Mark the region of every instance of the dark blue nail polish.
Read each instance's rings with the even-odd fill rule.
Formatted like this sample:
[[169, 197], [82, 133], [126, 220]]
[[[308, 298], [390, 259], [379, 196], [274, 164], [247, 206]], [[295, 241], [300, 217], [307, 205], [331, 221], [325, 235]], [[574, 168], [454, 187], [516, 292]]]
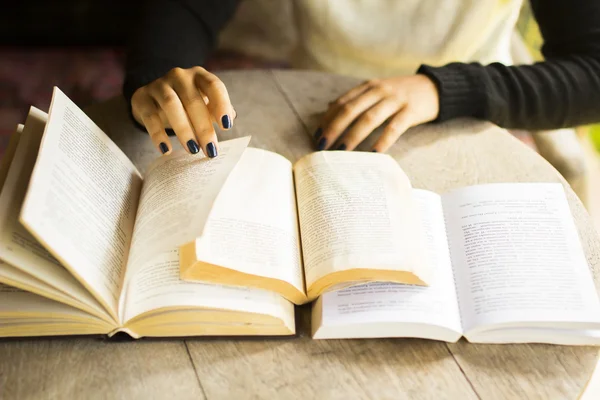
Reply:
[[217, 156], [217, 150], [215, 144], [212, 142], [211, 142], [207, 144], [206, 148], [208, 157], [213, 158]]
[[344, 143], [340, 144], [337, 148], [337, 150], [342, 150], [340, 151], [346, 150], [347, 147], [346, 144], [342, 144]]
[[196, 154], [199, 152], [199, 148], [197, 143], [193, 140], [189, 140], [187, 143], [187, 146], [189, 150], [192, 154]]
[[327, 142], [326, 138], [321, 138], [318, 143], [317, 147], [317, 151], [318, 150], [320, 151], [325, 149]]
[[315, 131], [314, 135], [314, 139], [316, 140], [319, 140], [322, 134], [323, 133], [321, 128], [319, 128]]
[[231, 117], [230, 119], [229, 115], [223, 115], [221, 119], [223, 128], [226, 129], [230, 129], [232, 126]]
[[161, 142], [159, 146], [162, 153], [163, 154], [167, 153], [169, 150], [168, 146], [165, 144], [167, 143]]

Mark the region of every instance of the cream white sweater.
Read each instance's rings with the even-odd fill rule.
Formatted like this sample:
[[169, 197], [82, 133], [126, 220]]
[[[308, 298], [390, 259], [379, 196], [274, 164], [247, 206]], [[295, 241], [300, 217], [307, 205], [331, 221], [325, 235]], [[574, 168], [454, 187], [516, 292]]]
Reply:
[[486, 64], [496, 61], [511, 65], [510, 42], [523, 0], [244, 0], [233, 21], [221, 35], [221, 47], [246, 52], [263, 58], [290, 61], [294, 67], [320, 70], [361, 77], [381, 77], [414, 73], [421, 64], [439, 66], [455, 61], [467, 62], [474, 61]]

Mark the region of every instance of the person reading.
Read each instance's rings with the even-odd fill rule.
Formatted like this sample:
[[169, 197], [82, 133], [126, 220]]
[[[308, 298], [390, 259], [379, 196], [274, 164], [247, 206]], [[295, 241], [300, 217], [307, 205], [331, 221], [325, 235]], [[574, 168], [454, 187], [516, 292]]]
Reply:
[[[523, 0], [486, 0], [469, 3], [457, 1], [415, 0], [396, 2], [377, 0], [367, 2], [304, 0], [293, 3], [295, 17], [288, 23], [295, 26], [298, 39], [290, 61], [292, 66], [357, 76], [369, 80], [333, 100], [314, 136], [316, 149], [352, 150], [378, 127], [386, 126], [373, 146], [372, 151], [385, 152], [410, 127], [429, 122], [440, 122], [459, 117], [472, 117], [488, 120], [504, 128], [546, 130], [600, 122], [600, 5], [594, 0], [529, 0], [544, 41], [542, 51], [545, 61], [530, 65], [511, 66], [510, 42]], [[240, 0], [188, 0], [150, 1], [141, 11], [129, 45], [124, 93], [135, 120], [147, 129], [156, 148], [163, 153], [169, 153], [174, 148], [164, 128], [172, 128], [182, 146], [192, 154], [202, 150], [210, 157], [218, 155], [218, 145], [213, 123], [223, 130], [232, 128], [236, 114], [224, 83], [202, 67], [214, 49], [218, 35], [231, 19]], [[281, 2], [269, 3], [269, 7], [282, 7]]]

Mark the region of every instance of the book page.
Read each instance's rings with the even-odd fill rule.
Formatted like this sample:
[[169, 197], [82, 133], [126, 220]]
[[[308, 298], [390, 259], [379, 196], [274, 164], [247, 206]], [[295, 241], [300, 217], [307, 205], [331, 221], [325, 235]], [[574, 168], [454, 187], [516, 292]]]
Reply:
[[[90, 293], [22, 226], [18, 219], [36, 159], [47, 119], [47, 115], [41, 111], [32, 107], [26, 120], [26, 124], [16, 149], [14, 158], [10, 167], [0, 194], [0, 258], [8, 264], [0, 263], [0, 280], [5, 282], [9, 279], [28, 287], [31, 280], [36, 279], [51, 287], [50, 290], [44, 290], [44, 285], [36, 285], [40, 295], [52, 295], [57, 292], [62, 292], [64, 296], [71, 296], [88, 306], [97, 310], [102, 308]], [[27, 276], [13, 274], [12, 268], [16, 268]]]
[[[81, 311], [71, 307], [13, 287], [6, 285], [0, 283], [0, 316], [7, 313], [11, 313], [14, 317], [21, 313], [23, 320], [27, 320], [27, 315], [37, 315], [46, 314], [47, 318], [57, 314], [70, 314], [81, 319], [95, 320], [99, 323], [106, 324], [108, 323]], [[57, 323], [63, 318], [58, 318]]]
[[440, 196], [430, 191], [413, 189], [413, 196], [418, 207], [422, 225], [426, 238], [426, 250], [432, 265], [433, 277], [429, 286], [421, 286], [392, 283], [369, 283], [323, 294], [322, 300], [323, 313], [322, 326], [404, 322], [419, 323], [442, 326], [456, 332], [462, 332], [461, 322], [456, 295], [454, 278], [451, 263]]
[[55, 88], [47, 125], [37, 161], [21, 213], [21, 221], [36, 238], [94, 295], [115, 317], [125, 264], [127, 259], [142, 180], [136, 168], [119, 148], [73, 103], [59, 90]]
[[114, 325], [90, 315], [82, 311], [68, 306], [7, 285], [0, 284], [0, 336], [36, 336], [49, 334], [47, 326], [52, 325], [53, 332], [58, 332], [62, 328], [67, 330], [66, 334], [78, 334], [77, 330], [68, 331], [72, 328], [73, 324], [86, 326], [88, 330], [92, 330], [96, 333], [108, 333]]
[[179, 257], [178, 250], [172, 250], [160, 254], [142, 265], [131, 278], [126, 293], [124, 318], [123, 323], [146, 312], [158, 310], [162, 308], [197, 308], [226, 310], [265, 314], [279, 318], [286, 322], [286, 326], [294, 326], [294, 306], [277, 294], [262, 290], [238, 287], [230, 287], [218, 285], [184, 281], [179, 278]]
[[491, 184], [463, 188], [443, 195], [443, 203], [447, 222], [447, 226], [465, 331], [488, 324], [511, 322], [598, 322], [600, 318], [600, 306], [586, 259], [583, 252], [563, 188], [559, 183], [521, 183], [517, 184]]
[[248, 148], [231, 174], [220, 193], [209, 218], [203, 236], [197, 241], [196, 248], [197, 257], [205, 262], [246, 273], [280, 280], [291, 284], [301, 293], [305, 293], [303, 272], [300, 253], [299, 232], [293, 176], [291, 163], [281, 155], [258, 149]]
[[[20, 289], [7, 285], [0, 283], [0, 293], [26, 293], [26, 292]], [[0, 304], [4, 304], [5, 303], [0, 303]]]
[[[114, 323], [116, 319], [112, 318], [102, 306], [92, 297], [91, 300], [87, 298], [80, 299], [68, 292], [63, 291], [52, 286], [47, 283], [36, 278], [4, 262], [0, 261], [0, 283], [19, 288], [22, 290], [71, 306], [84, 311], [89, 314]], [[86, 292], [89, 298], [92, 296]]]
[[427, 283], [427, 267], [422, 261], [423, 249], [418, 232], [420, 228], [412, 199], [410, 182], [393, 158], [384, 154], [356, 152], [334, 152], [316, 152], [300, 160], [294, 167], [306, 283], [308, 289], [317, 280], [333, 272], [356, 268], [412, 271]]
[[206, 157], [202, 154], [190, 155], [182, 151], [159, 158], [147, 171], [140, 198], [131, 248], [127, 274], [133, 274], [144, 261], [152, 258], [156, 255], [192, 241], [201, 235], [214, 202], [222, 187], [248, 145], [250, 136], [222, 142], [219, 145], [219, 156], [213, 159]]

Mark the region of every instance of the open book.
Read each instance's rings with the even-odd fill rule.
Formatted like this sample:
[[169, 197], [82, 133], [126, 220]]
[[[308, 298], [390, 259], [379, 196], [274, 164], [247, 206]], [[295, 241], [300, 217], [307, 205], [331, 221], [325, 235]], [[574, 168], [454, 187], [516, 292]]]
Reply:
[[384, 337], [415, 337], [454, 342], [464, 335], [470, 342], [491, 343], [534, 342], [575, 345], [600, 345], [600, 305], [593, 281], [562, 186], [557, 183], [506, 183], [466, 187], [441, 195], [423, 190], [414, 190], [413, 195], [420, 209], [421, 223], [427, 236], [427, 251], [431, 255], [435, 269], [434, 278], [428, 287], [381, 283], [370, 283], [324, 294], [313, 306], [312, 319], [313, 337], [318, 339]]
[[[454, 342], [462, 336], [477, 343], [540, 342], [564, 344], [600, 344], [600, 306], [563, 189], [559, 184], [497, 184], [468, 187], [442, 195], [412, 188], [393, 160], [382, 154], [323, 152], [305, 157], [293, 166], [275, 153], [247, 148], [248, 137], [221, 143], [218, 159], [178, 154], [158, 158], [144, 178], [109, 138], [56, 88], [48, 115], [32, 107], [24, 126], [15, 134], [0, 174], [0, 336], [129, 333], [132, 337], [195, 335], [290, 335], [295, 332], [293, 304], [276, 292], [301, 303], [322, 293], [312, 308], [314, 338], [417, 337]], [[181, 271], [203, 276], [207, 281], [227, 284], [187, 282], [180, 279]], [[405, 284], [427, 282], [428, 286]]]
[[159, 158], [149, 169], [144, 179], [123, 152], [74, 104], [59, 90], [55, 88], [49, 115], [32, 107], [21, 133], [16, 133], [1, 173], [0, 215], [0, 336], [56, 335], [65, 334], [113, 334], [122, 330], [134, 336], [225, 335], [289, 335], [295, 333], [293, 304], [274, 293], [257, 289], [185, 282], [179, 279], [179, 244], [188, 242], [201, 235], [209, 212], [223, 184], [245, 150], [249, 139], [243, 138], [220, 143], [219, 158], [213, 159], [181, 153]]
[[380, 281], [425, 285], [431, 277], [431, 269], [424, 245], [424, 240], [412, 195], [410, 181], [393, 158], [385, 154], [357, 152], [316, 152], [303, 157], [294, 165], [278, 154], [259, 149], [247, 148], [221, 190], [208, 217], [202, 236], [182, 247], [180, 252], [181, 278], [187, 280], [259, 288], [278, 293], [298, 305], [311, 301], [325, 292], [365, 282]]

